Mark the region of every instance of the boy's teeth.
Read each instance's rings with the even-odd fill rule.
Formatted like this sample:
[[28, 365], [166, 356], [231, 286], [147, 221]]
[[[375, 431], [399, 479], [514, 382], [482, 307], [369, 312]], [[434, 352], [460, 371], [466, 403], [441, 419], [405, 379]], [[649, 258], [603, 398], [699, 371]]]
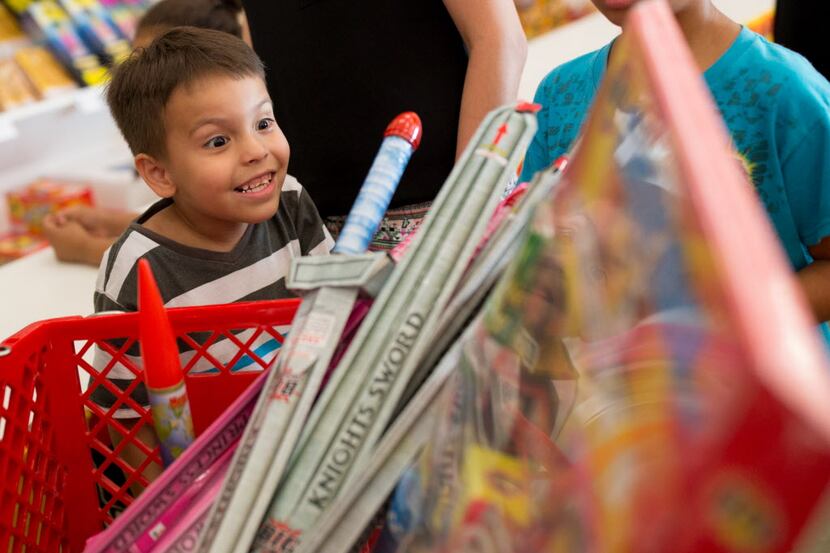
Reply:
[[254, 183], [245, 184], [237, 189], [244, 193], [249, 192], [261, 189], [269, 183], [271, 178], [271, 174], [267, 174], [261, 178], [258, 182]]

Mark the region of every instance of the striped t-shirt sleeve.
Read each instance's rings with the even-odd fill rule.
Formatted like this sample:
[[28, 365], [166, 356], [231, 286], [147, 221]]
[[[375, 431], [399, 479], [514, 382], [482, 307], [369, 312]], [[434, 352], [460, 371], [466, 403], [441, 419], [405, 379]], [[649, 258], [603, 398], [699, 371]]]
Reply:
[[104, 260], [99, 270], [94, 297], [94, 309], [96, 313], [111, 311], [137, 311], [137, 280], [135, 276], [138, 260], [160, 245], [144, 234], [129, 231], [108, 249], [103, 258]]
[[[112, 312], [128, 312], [137, 310], [137, 282], [136, 273], [138, 260], [160, 245], [143, 234], [129, 230], [106, 251], [98, 275], [93, 299], [95, 313]], [[111, 355], [99, 346], [94, 349], [92, 366], [101, 373], [108, 367], [107, 380], [118, 389], [127, 390], [135, 378], [133, 372], [122, 363], [113, 363]], [[109, 409], [117, 399], [102, 383], [92, 391], [91, 400], [105, 409]], [[141, 384], [133, 390], [131, 397], [138, 405], [147, 406], [149, 401], [145, 387]], [[122, 404], [112, 415], [116, 418], [132, 418], [138, 415], [129, 405]], [[140, 352], [138, 343], [134, 342], [123, 354], [140, 366], [139, 358]], [[116, 351], [120, 351], [126, 343], [124, 337], [106, 341]]]

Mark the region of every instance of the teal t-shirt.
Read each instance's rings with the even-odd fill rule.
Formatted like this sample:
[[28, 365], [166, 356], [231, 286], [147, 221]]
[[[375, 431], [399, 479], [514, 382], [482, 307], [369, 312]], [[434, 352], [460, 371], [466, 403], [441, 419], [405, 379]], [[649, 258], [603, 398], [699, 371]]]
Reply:
[[[806, 249], [830, 234], [830, 84], [802, 56], [771, 42], [744, 27], [731, 47], [703, 75], [731, 135], [735, 149], [742, 158], [757, 192], [764, 204], [793, 268], [799, 270], [813, 261]], [[545, 168], [571, 148], [597, 91], [606, 68], [611, 44], [557, 67], [542, 80], [534, 98], [542, 107], [538, 115], [539, 129], [527, 152], [520, 182], [530, 180], [534, 173]], [[822, 325], [825, 337], [830, 337], [826, 325]]]

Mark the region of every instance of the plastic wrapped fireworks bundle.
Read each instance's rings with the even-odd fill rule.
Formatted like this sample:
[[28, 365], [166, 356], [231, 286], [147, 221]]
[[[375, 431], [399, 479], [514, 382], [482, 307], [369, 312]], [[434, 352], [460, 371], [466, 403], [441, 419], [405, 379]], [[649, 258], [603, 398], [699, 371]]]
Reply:
[[364, 254], [385, 212], [409, 160], [421, 140], [421, 122], [416, 114], [409, 112], [397, 116], [387, 128], [384, 140], [334, 248], [335, 252], [352, 254], [348, 256], [327, 256], [320, 259], [300, 258], [293, 265], [286, 284], [293, 290], [304, 293], [304, 299], [292, 325], [292, 332], [271, 378], [267, 381], [242, 440], [242, 446], [235, 452], [231, 467], [202, 530], [199, 545], [201, 550], [224, 551], [230, 550], [247, 551], [285, 469], [312, 404], [320, 389], [341, 336], [360, 292], [372, 295], [370, 288], [378, 289], [388, 273], [389, 261], [381, 254]]
[[376, 552], [523, 551], [553, 552], [652, 551], [817, 551], [826, 535], [827, 489], [830, 478], [830, 383], [826, 355], [763, 211], [730, 152], [729, 142], [666, 4], [646, 1], [633, 9], [625, 37], [616, 42], [608, 71], [577, 150], [550, 200], [539, 206], [520, 249], [460, 345], [457, 365], [425, 451], [398, 484]]
[[339, 494], [365, 470], [382, 437], [398, 412], [398, 406], [415, 374], [420, 361], [429, 349], [441, 316], [462, 276], [504, 188], [535, 131], [535, 115], [529, 105], [503, 107], [487, 117], [449, 177], [407, 252], [390, 275], [349, 348], [311, 412], [291, 461], [258, 532], [253, 548], [257, 551], [290, 551], [315, 531], [318, 522]]
[[500, 203], [476, 252], [445, 310], [441, 314], [430, 350], [419, 362], [386, 431], [364, 466], [342, 493], [335, 498], [314, 528], [294, 552], [299, 553], [345, 553], [360, 544], [373, 545], [381, 534], [387, 497], [408, 466], [425, 445], [441, 409], [448, 383], [457, 371], [463, 345], [471, 342], [463, 336], [474, 328], [469, 322], [479, 314], [484, 300], [518, 249], [535, 206], [549, 195], [559, 179], [559, 166], [541, 173], [529, 184], [514, 192]]

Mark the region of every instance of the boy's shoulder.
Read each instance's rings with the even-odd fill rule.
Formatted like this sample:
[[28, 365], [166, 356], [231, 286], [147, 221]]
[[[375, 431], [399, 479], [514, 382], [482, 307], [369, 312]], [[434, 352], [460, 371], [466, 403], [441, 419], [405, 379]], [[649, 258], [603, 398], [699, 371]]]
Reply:
[[94, 298], [95, 312], [110, 311], [131, 311], [137, 308], [135, 298], [137, 294], [137, 264], [140, 259], [159, 246], [158, 242], [145, 233], [140, 231], [140, 226], [133, 222], [104, 253], [97, 275]]
[[300, 245], [300, 255], [315, 255], [329, 252], [333, 246], [333, 242], [311, 197], [294, 176], [286, 175], [281, 192], [280, 204], [277, 212], [270, 222], [271, 226], [292, 240], [297, 239]]
[[781, 71], [812, 74], [815, 70], [808, 60], [798, 53], [782, 45], [771, 42], [763, 36], [751, 30], [745, 28], [741, 31], [743, 35], [742, 39], [750, 42], [756, 54], [755, 62], [765, 67]]
[[730, 49], [711, 67], [703, 74], [730, 131], [744, 137], [744, 148], [748, 148], [752, 136], [775, 137], [775, 147], [781, 157], [785, 157], [820, 125], [830, 125], [830, 83], [802, 56], [784, 47], [770, 42], [758, 34], [743, 28]]
[[281, 195], [292, 194], [301, 194], [304, 189], [297, 179], [293, 176], [289, 174], [286, 174], [281, 191]]
[[[286, 174], [282, 187], [280, 197], [280, 204], [291, 206], [292, 208], [299, 209], [303, 203], [312, 203], [308, 193], [296, 178], [290, 174]], [[281, 214], [278, 212], [277, 217]]]
[[132, 222], [111, 245], [102, 258], [101, 270], [108, 269], [117, 262], [123, 265], [126, 256], [135, 264], [141, 256], [160, 245], [158, 239], [141, 226], [142, 222], [168, 205], [171, 201], [164, 199], [156, 202]]
[[538, 90], [547, 96], [556, 95], [566, 92], [572, 87], [579, 87], [592, 94], [596, 91], [604, 73], [612, 43], [608, 43], [601, 48], [587, 53], [557, 66], [544, 77], [540, 83]]
[[801, 55], [781, 45], [773, 43], [757, 33], [744, 29], [744, 40], [749, 41], [751, 55], [749, 62], [750, 77], [766, 80], [770, 79], [773, 84], [770, 93], [777, 88], [775, 96], [794, 106], [805, 107], [802, 102], [817, 101], [825, 108], [830, 108], [830, 84], [813, 66], [808, 60]]
[[278, 210], [273, 219], [275, 221], [287, 220], [287, 222], [295, 221], [298, 217], [302, 217], [305, 212], [314, 207], [314, 205], [308, 193], [294, 176], [286, 174], [280, 194], [280, 202]]

